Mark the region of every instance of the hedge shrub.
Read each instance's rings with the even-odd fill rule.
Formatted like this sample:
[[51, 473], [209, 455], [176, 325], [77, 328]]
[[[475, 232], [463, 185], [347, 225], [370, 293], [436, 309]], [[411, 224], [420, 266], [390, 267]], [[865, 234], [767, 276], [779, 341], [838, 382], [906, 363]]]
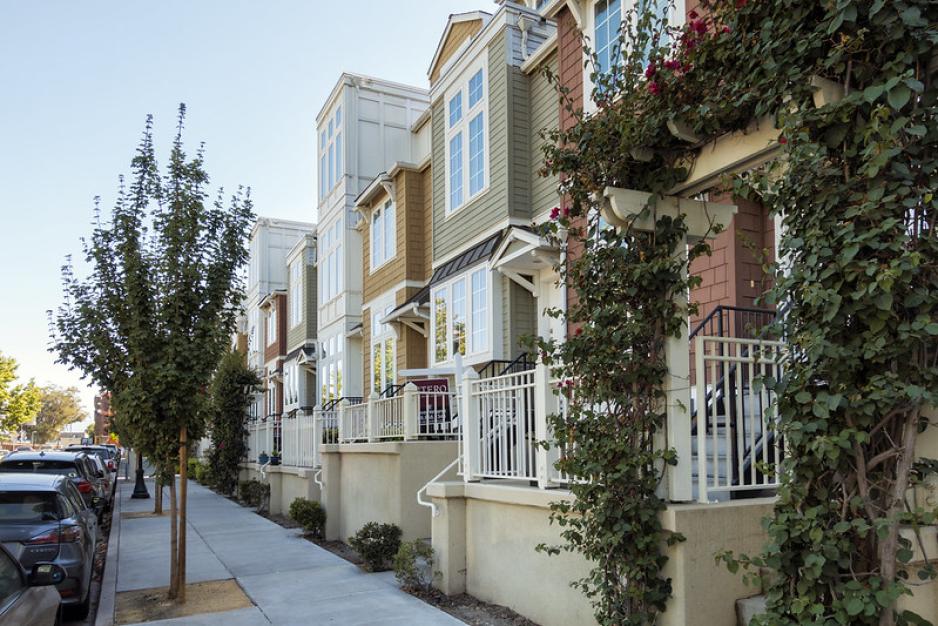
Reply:
[[368, 522], [353, 536], [348, 541], [350, 545], [363, 559], [365, 568], [374, 572], [385, 571], [389, 569], [388, 564], [394, 557], [400, 548], [402, 531], [397, 525], [374, 522]]
[[326, 512], [319, 502], [300, 497], [293, 500], [289, 508], [289, 516], [303, 527], [305, 532], [317, 538], [322, 538], [324, 534], [326, 519]]

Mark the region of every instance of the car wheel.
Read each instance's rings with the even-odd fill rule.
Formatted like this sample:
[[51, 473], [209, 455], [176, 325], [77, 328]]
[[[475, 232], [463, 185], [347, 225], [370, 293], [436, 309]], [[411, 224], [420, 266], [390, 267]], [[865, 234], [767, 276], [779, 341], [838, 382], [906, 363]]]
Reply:
[[90, 587], [83, 602], [79, 604], [68, 607], [69, 618], [72, 620], [83, 620], [88, 616], [90, 609]]

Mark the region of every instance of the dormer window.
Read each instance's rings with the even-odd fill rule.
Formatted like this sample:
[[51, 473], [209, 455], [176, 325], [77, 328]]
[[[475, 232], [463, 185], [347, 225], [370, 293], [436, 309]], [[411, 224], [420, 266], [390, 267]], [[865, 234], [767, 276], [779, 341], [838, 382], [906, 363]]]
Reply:
[[446, 214], [452, 213], [485, 191], [487, 187], [487, 118], [486, 67], [477, 65], [468, 72], [468, 79], [457, 83], [446, 95], [447, 131], [446, 154]]

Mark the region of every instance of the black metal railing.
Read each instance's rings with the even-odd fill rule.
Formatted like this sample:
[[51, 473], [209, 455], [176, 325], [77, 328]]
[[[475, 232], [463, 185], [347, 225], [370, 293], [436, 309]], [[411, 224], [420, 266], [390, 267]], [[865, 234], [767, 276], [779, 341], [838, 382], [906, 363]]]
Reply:
[[698, 335], [723, 337], [746, 338], [755, 338], [761, 336], [762, 332], [776, 320], [776, 311], [762, 308], [719, 305], [712, 311], [691, 330], [689, 337], [692, 339]]
[[338, 407], [341, 402], [346, 401], [352, 405], [361, 404], [364, 402], [364, 398], [359, 396], [350, 396], [346, 397], [341, 397], [328, 400], [323, 403], [322, 410], [332, 410]]
[[522, 353], [513, 360], [493, 360], [486, 363], [479, 372], [480, 378], [489, 378], [532, 370], [535, 366], [535, 361], [530, 359], [528, 353]]

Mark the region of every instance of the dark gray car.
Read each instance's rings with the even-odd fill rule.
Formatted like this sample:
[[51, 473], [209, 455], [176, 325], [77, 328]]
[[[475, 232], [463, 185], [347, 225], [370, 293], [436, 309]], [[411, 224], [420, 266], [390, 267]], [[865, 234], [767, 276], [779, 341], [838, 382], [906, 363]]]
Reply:
[[81, 494], [86, 506], [96, 511], [100, 520], [106, 505], [105, 497], [107, 488], [103, 477], [98, 477], [93, 463], [81, 452], [43, 452], [14, 452], [0, 461], [0, 472], [60, 474], [67, 476], [73, 483]]
[[112, 492], [116, 487], [118, 468], [117, 452], [108, 446], [100, 445], [70, 445], [65, 448], [65, 452], [83, 452], [89, 455], [93, 455], [99, 458], [107, 471], [110, 485]]
[[0, 544], [28, 570], [38, 563], [50, 562], [62, 567], [67, 577], [57, 585], [63, 606], [77, 619], [83, 619], [88, 613], [91, 583], [98, 529], [94, 512], [86, 508], [74, 485], [67, 477], [53, 474], [14, 474], [0, 473]]

